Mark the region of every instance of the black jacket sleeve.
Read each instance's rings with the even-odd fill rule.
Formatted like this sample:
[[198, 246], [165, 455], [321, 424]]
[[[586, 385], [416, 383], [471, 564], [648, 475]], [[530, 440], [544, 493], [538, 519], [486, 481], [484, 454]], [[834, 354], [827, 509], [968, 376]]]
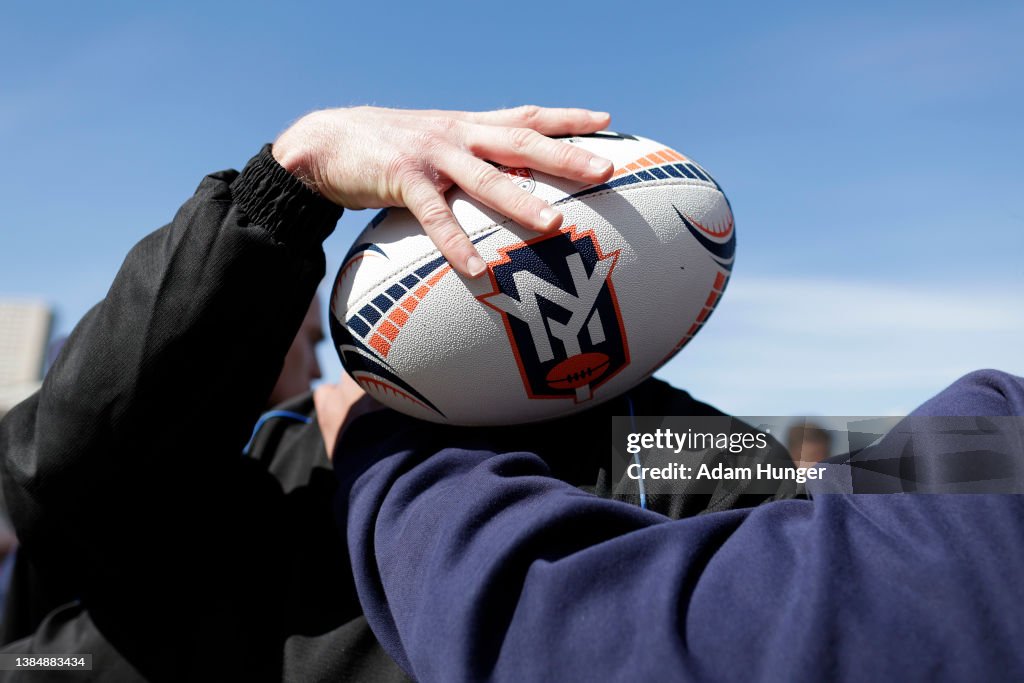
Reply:
[[[98, 627], [130, 657], [144, 651], [150, 664], [166, 654], [167, 676], [174, 677], [174, 662], [186, 662], [206, 672], [254, 669], [266, 676], [273, 662], [233, 662], [261, 651], [261, 640], [278, 636], [262, 626], [274, 606], [259, 598], [267, 571], [266, 547], [284, 532], [280, 490], [266, 472], [239, 457], [325, 269], [322, 242], [333, 229], [342, 210], [313, 193], [273, 161], [268, 145], [240, 173], [229, 171], [208, 176], [170, 224], [146, 237], [131, 250], [106, 296], [77, 326], [39, 392], [10, 412], [0, 424], [4, 492], [23, 548], [50, 583], [81, 599]], [[224, 645], [219, 653], [194, 652], [212, 641]]]

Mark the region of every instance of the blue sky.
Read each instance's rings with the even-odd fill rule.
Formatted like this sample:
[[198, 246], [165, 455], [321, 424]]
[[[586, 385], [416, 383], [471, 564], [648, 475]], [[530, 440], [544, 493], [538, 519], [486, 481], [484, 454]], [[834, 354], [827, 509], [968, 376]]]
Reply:
[[[526, 103], [587, 106], [613, 112], [613, 129], [650, 136], [683, 151], [712, 171], [728, 193], [736, 214], [739, 245], [731, 288], [706, 329], [660, 375], [735, 414], [879, 414], [906, 411], [971, 367], [996, 366], [1024, 375], [1024, 163], [1024, 49], [1024, 7], [1019, 3], [865, 2], [839, 7], [818, 3], [547, 3], [408, 3], [175, 4], [37, 3], [0, 9], [0, 206], [0, 296], [40, 297], [56, 306], [58, 331], [67, 331], [104, 293], [126, 251], [144, 234], [166, 222], [206, 172], [241, 165], [292, 120], [312, 108], [370, 103], [383, 106], [488, 109]], [[330, 273], [370, 214], [349, 212], [327, 245]], [[338, 372], [331, 348], [323, 348], [325, 365]]]

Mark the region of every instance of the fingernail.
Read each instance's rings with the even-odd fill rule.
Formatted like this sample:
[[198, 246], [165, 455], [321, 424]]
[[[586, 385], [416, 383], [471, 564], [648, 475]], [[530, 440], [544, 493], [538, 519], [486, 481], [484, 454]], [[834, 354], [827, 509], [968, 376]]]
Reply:
[[590, 167], [595, 171], [602, 173], [607, 172], [612, 166], [611, 162], [606, 159], [598, 157], [592, 157], [589, 163]]
[[602, 120], [610, 117], [610, 113], [606, 112], [592, 112], [591, 117], [596, 120]]
[[486, 269], [486, 264], [479, 255], [473, 255], [466, 261], [466, 268], [471, 277], [477, 277], [483, 273]]
[[546, 207], [539, 212], [539, 217], [547, 228], [551, 228], [553, 224], [557, 221], [560, 215], [557, 211], [549, 207]]

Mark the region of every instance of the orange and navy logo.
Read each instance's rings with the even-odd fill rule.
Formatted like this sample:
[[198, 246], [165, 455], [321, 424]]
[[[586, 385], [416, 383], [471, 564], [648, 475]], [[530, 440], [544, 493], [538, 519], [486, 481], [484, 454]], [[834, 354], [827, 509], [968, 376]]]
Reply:
[[573, 399], [577, 402], [589, 400], [596, 389], [613, 377], [629, 364], [629, 352], [623, 323], [611, 278], [619, 252], [603, 253], [593, 231], [581, 231], [572, 226], [555, 235], [543, 237], [500, 250], [501, 258], [487, 265], [494, 291], [477, 298], [501, 314], [528, 396], [535, 399]]

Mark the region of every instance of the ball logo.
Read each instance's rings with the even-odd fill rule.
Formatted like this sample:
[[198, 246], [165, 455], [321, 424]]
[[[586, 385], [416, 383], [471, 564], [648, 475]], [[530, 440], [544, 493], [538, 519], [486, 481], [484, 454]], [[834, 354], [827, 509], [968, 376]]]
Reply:
[[500, 312], [528, 395], [532, 398], [572, 398], [577, 402], [589, 400], [595, 390], [628, 365], [629, 355], [625, 332], [611, 279], [619, 251], [603, 254], [592, 231], [580, 232], [573, 226], [562, 232], [500, 250], [501, 258], [488, 264], [494, 292], [479, 297], [481, 302]]
[[532, 193], [537, 185], [531, 170], [527, 168], [516, 168], [503, 165], [497, 165], [497, 169], [503, 173], [519, 187], [524, 191]]

